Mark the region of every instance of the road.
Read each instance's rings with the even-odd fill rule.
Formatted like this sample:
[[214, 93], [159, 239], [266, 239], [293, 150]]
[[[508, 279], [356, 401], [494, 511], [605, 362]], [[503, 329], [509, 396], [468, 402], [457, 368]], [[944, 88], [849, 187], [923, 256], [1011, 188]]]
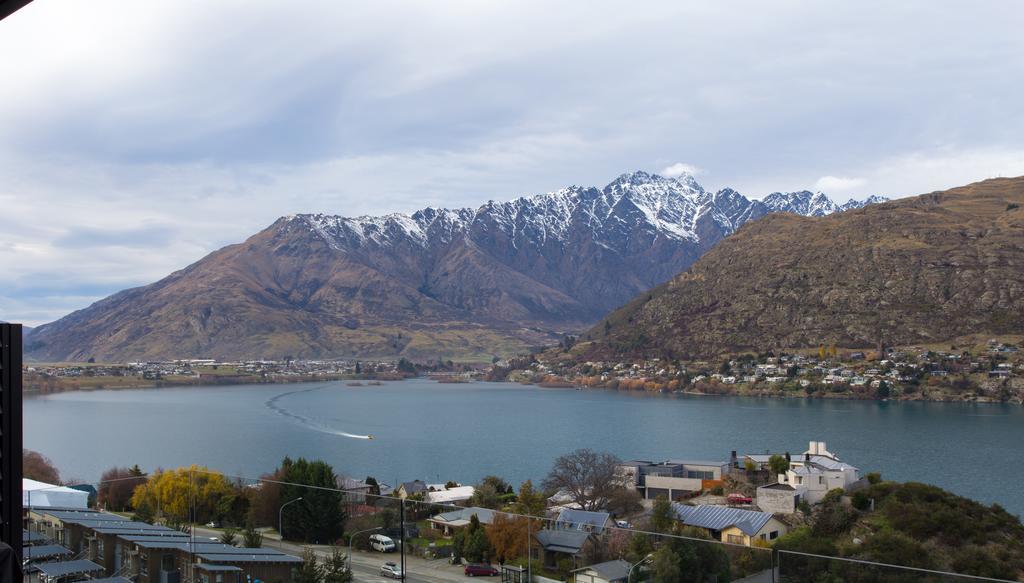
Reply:
[[[467, 580], [462, 567], [449, 565], [446, 559], [430, 560], [406, 555], [406, 583], [454, 582]], [[390, 561], [400, 564], [402, 559], [398, 553], [384, 553], [354, 550], [352, 558], [352, 570], [358, 583], [379, 583], [390, 582], [395, 580], [380, 576], [380, 567], [386, 562]], [[305, 545], [281, 541], [265, 533], [263, 546], [277, 549], [295, 556], [301, 556], [306, 548], [312, 548], [319, 558], [323, 559], [330, 555], [333, 548], [327, 545]], [[196, 527], [194, 536], [219, 539], [222, 531]], [[342, 552], [348, 554], [348, 547], [342, 547]]]

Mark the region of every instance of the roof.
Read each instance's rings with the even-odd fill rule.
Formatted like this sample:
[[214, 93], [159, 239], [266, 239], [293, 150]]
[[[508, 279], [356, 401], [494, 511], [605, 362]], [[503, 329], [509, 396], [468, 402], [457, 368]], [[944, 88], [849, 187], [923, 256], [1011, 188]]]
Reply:
[[398, 489], [404, 489], [406, 494], [412, 494], [427, 491], [427, 487], [425, 483], [419, 480], [413, 480], [415, 481], [401, 483]]
[[122, 577], [111, 577], [107, 578], [88, 579], [88, 583], [132, 583], [132, 580]]
[[85, 521], [98, 522], [133, 522], [124, 516], [104, 512], [91, 510], [80, 510], [68, 508], [37, 508], [33, 510], [40, 514], [47, 515], [65, 522], [81, 522]]
[[591, 534], [585, 532], [564, 530], [555, 530], [543, 529], [537, 535], [537, 540], [546, 551], [559, 552], [571, 554], [578, 554], [586, 543]]
[[625, 560], [619, 559], [588, 566], [572, 571], [574, 573], [589, 570], [596, 572], [598, 576], [608, 581], [624, 580], [628, 578], [631, 564]]
[[565, 508], [560, 511], [556, 519], [557, 528], [580, 530], [590, 530], [599, 535], [610, 518], [610, 514], [603, 512], [595, 512]]
[[700, 466], [719, 467], [729, 465], [728, 461], [689, 460], [669, 459], [667, 463], [672, 464], [688, 466]]
[[361, 480], [345, 476], [339, 476], [336, 481], [339, 488], [343, 490], [362, 490], [371, 488], [370, 485]]
[[239, 567], [231, 565], [224, 565], [205, 563], [195, 563], [195, 567], [200, 570], [211, 572], [221, 572], [240, 571], [243, 570]]
[[716, 531], [721, 531], [730, 527], [736, 527], [749, 536], [756, 534], [774, 516], [770, 513], [719, 506], [706, 505], [688, 506], [673, 502], [673, 508], [680, 521], [687, 525], [705, 528]]
[[430, 521], [446, 524], [450, 526], [464, 526], [470, 522], [472, 516], [475, 514], [481, 523], [487, 525], [493, 522], [496, 511], [491, 509], [476, 507], [468, 507], [439, 514], [429, 519]]
[[23, 544], [26, 543], [30, 543], [41, 542], [47, 540], [45, 536], [39, 533], [26, 530], [23, 530], [22, 539]]
[[26, 560], [48, 558], [70, 555], [73, 553], [70, 550], [60, 545], [53, 544], [48, 545], [22, 546], [22, 558]]
[[426, 492], [426, 502], [441, 503], [468, 500], [473, 496], [475, 489], [473, 486], [460, 486], [443, 490]]
[[250, 553], [245, 551], [257, 551], [261, 549], [237, 549], [244, 552], [234, 553], [214, 553], [200, 552], [195, 555], [204, 561], [214, 562], [241, 563], [263, 562], [266, 563], [301, 563], [302, 559], [294, 556], [281, 553], [267, 554]]
[[103, 567], [89, 560], [74, 560], [70, 561], [63, 561], [39, 563], [33, 565], [44, 575], [50, 577], [59, 577], [83, 573], [99, 572], [104, 570]]
[[773, 490], [794, 491], [797, 489], [791, 485], [780, 483], [775, 483], [763, 486], [757, 488], [758, 490], [763, 489]]

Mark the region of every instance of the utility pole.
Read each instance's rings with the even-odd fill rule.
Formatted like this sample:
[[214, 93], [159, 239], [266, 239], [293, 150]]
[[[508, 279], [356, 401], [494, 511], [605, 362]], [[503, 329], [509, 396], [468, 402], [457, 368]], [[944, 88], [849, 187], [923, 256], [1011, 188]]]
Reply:
[[400, 536], [401, 548], [400, 550], [401, 554], [401, 572], [402, 580], [404, 581], [406, 577], [406, 568], [405, 555], [406, 551], [405, 546], [406, 531], [405, 524], [405, 504], [406, 500], [401, 498], [400, 521], [401, 532]]

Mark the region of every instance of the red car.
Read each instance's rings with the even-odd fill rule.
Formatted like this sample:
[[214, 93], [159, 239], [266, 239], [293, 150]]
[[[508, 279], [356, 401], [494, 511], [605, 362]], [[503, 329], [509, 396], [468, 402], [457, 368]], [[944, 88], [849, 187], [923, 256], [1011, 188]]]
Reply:
[[498, 569], [488, 564], [469, 564], [465, 566], [464, 573], [465, 575], [470, 577], [477, 576], [497, 576], [500, 574]]
[[733, 504], [752, 504], [753, 500], [752, 498], [739, 493], [730, 493], [727, 497], [728, 503]]

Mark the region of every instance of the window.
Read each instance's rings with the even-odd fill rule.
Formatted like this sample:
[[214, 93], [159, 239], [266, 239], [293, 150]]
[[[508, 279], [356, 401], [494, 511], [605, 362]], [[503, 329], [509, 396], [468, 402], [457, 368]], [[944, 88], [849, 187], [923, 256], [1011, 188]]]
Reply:
[[170, 554], [163, 554], [161, 560], [161, 569], [166, 572], [173, 571], [175, 568], [175, 564], [174, 555]]
[[691, 479], [695, 479], [710, 480], [714, 479], [714, 471], [698, 471], [688, 470], [686, 473], [686, 477]]
[[796, 479], [796, 484], [802, 484], [802, 478], [801, 476], [797, 476]]
[[140, 574], [144, 576], [148, 576], [148, 554], [140, 552], [139, 557], [140, 570]]
[[726, 542], [734, 544], [745, 544], [742, 535], [728, 534]]
[[779, 536], [779, 531], [775, 530], [777, 531], [771, 531], [769, 535], [769, 540], [774, 540], [778, 538]]

